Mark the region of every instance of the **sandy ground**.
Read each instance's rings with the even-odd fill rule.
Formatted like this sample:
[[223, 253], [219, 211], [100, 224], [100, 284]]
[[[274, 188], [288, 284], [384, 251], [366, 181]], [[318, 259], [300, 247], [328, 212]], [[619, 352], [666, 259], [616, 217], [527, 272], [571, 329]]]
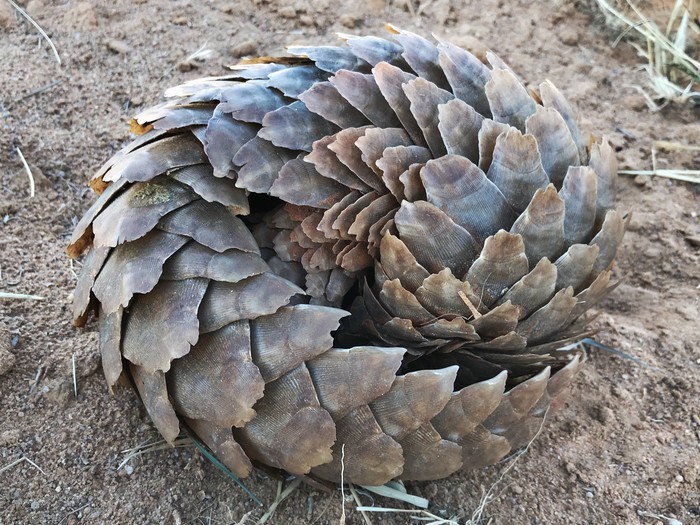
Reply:
[[[81, 331], [71, 327], [68, 305], [78, 269], [63, 254], [73, 224], [94, 199], [85, 184], [92, 172], [128, 139], [128, 116], [157, 101], [164, 88], [197, 76], [219, 74], [240, 55], [278, 53], [289, 43], [333, 43], [336, 32], [380, 33], [386, 20], [428, 36], [432, 32], [466, 45], [481, 38], [531, 84], [549, 78], [572, 100], [584, 128], [608, 137], [618, 151], [621, 168], [650, 169], [650, 148], [654, 139], [700, 144], [699, 111], [691, 106], [673, 106], [651, 114], [632, 85], [646, 83], [634, 50], [627, 44], [610, 47], [616, 35], [587, 4], [558, 1], [528, 2], [433, 0], [365, 0], [359, 6], [353, 2], [260, 0], [57, 2], [30, 1], [27, 9], [51, 36], [63, 61], [60, 67], [33, 27], [17, 18], [9, 4], [0, 0], [0, 291], [42, 295], [44, 301], [0, 301], [0, 524], [146, 523], [236, 523], [263, 513], [192, 447], [148, 453], [118, 469], [126, 449], [159, 439], [134, 393], [121, 388], [111, 397], [102, 379], [94, 324]], [[617, 276], [626, 280], [600, 308], [598, 339], [656, 367], [644, 367], [604, 352], [593, 350], [567, 407], [550, 421], [536, 441], [496, 486], [485, 515], [494, 524], [670, 523], [672, 517], [685, 524], [700, 522], [700, 236], [698, 186], [658, 178], [620, 177], [621, 208], [635, 212], [617, 267]], [[505, 463], [476, 472], [464, 472], [439, 482], [407, 484], [409, 491], [432, 499], [432, 513], [464, 522], [509, 465]], [[343, 497], [302, 487], [281, 505], [271, 523], [340, 523]], [[698, 168], [700, 155], [675, 152], [659, 155], [659, 167]], [[267, 505], [274, 499], [277, 483], [257, 474], [245, 482]], [[36, 178], [36, 196], [32, 198], [15, 146], [24, 153]], [[408, 514], [373, 515], [373, 523], [410, 523]], [[203, 46], [214, 51], [206, 60], [190, 63], [185, 58]], [[351, 500], [345, 502], [348, 523], [363, 523]], [[362, 503], [394, 507], [396, 502], [360, 495]], [[78, 395], [74, 396], [71, 367], [75, 359]]]

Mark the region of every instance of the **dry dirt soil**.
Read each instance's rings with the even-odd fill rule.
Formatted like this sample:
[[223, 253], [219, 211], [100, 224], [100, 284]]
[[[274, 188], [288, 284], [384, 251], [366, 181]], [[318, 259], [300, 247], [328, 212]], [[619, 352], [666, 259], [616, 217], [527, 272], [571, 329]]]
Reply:
[[[622, 169], [649, 169], [655, 139], [700, 145], [700, 113], [697, 106], [673, 105], [652, 114], [633, 85], [646, 85], [646, 74], [636, 69], [641, 60], [628, 42], [611, 47], [618, 32], [606, 24], [594, 4], [557, 1], [366, 0], [362, 2], [251, 0], [31, 1], [24, 6], [53, 39], [62, 60], [60, 67], [33, 27], [18, 18], [6, 0], [0, 1], [0, 291], [43, 296], [43, 301], [0, 300], [0, 524], [238, 523], [246, 515], [253, 521], [264, 512], [192, 447], [150, 452], [118, 469], [127, 449], [159, 438], [135, 394], [124, 388], [110, 396], [102, 378], [94, 323], [82, 331], [71, 326], [69, 304], [78, 266], [63, 255], [73, 225], [94, 199], [85, 182], [97, 167], [128, 140], [128, 116], [158, 101], [164, 88], [195, 77], [221, 73], [241, 55], [281, 53], [286, 44], [333, 43], [337, 32], [381, 34], [386, 21], [428, 36], [432, 32], [468, 46], [478, 37], [508, 62], [529, 84], [550, 78], [578, 109], [582, 126], [614, 143]], [[635, 212], [615, 271], [624, 281], [600, 309], [598, 340], [648, 363], [649, 368], [600, 350], [592, 350], [567, 407], [549, 421], [539, 437], [496, 486], [485, 515], [491, 524], [687, 524], [700, 522], [700, 205], [699, 186], [660, 178], [620, 176], [620, 207]], [[430, 498], [432, 513], [465, 522], [510, 462], [479, 471], [463, 472], [442, 481], [408, 484], [408, 491]], [[341, 523], [343, 496], [302, 487], [281, 505], [270, 523]], [[698, 168], [700, 154], [676, 151], [658, 154], [658, 167]], [[258, 473], [245, 482], [268, 505], [275, 497], [277, 483]], [[372, 515], [373, 523], [416, 523], [406, 514]], [[16, 148], [23, 152], [37, 181], [33, 198]], [[347, 523], [364, 523], [353, 502], [346, 500]], [[396, 506], [395, 501], [359, 495], [365, 505]], [[203, 61], [187, 61], [187, 57], [204, 46], [213, 52]], [[674, 2], [655, 2], [652, 7], [661, 12]], [[73, 393], [72, 360], [76, 368], [77, 398]]]

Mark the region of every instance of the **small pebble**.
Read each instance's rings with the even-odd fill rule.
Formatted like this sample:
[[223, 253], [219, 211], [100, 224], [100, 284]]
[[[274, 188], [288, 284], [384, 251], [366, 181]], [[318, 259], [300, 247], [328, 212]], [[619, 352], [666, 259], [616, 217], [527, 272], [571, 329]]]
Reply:
[[295, 18], [297, 15], [296, 11], [293, 7], [289, 6], [286, 6], [279, 9], [278, 14], [284, 18], [289, 18], [287, 19]]
[[647, 110], [647, 105], [644, 98], [637, 94], [630, 94], [622, 99], [622, 104], [632, 110], [637, 111]]
[[651, 185], [651, 177], [647, 175], [638, 175], [633, 180], [634, 184], [640, 187], [650, 187]]
[[690, 235], [685, 237], [686, 242], [692, 246], [696, 248], [700, 247], [700, 236], [698, 235]]
[[603, 425], [607, 425], [615, 421], [615, 413], [611, 408], [607, 407], [601, 407], [598, 411], [596, 415], [597, 420]]
[[107, 48], [111, 51], [118, 54], [125, 54], [129, 53], [130, 49], [129, 45], [123, 41], [119, 40], [111, 39], [106, 42]]
[[245, 56], [251, 56], [257, 54], [257, 43], [251, 40], [247, 40], [232, 47], [230, 51], [231, 55], [237, 58]]
[[568, 25], [562, 25], [559, 31], [559, 37], [562, 42], [566, 45], [572, 46], [577, 44], [580, 38], [578, 32], [572, 27]]
[[680, 483], [683, 483], [685, 481], [683, 476], [680, 474], [678, 474], [675, 478], [676, 481]]
[[429, 499], [433, 499], [437, 494], [439, 489], [438, 488], [437, 484], [431, 482], [426, 485], [424, 489], [424, 493], [425, 497]]
[[178, 63], [177, 67], [180, 72], [187, 72], [197, 68], [196, 64], [190, 61], [183, 61], [179, 63]]
[[312, 16], [308, 15], [302, 15], [299, 17], [299, 21], [300, 25], [305, 26], [310, 26], [314, 25], [314, 19]]
[[354, 14], [344, 14], [340, 16], [339, 20], [342, 25], [348, 28], [352, 29], [358, 26], [362, 19]]
[[129, 476], [133, 475], [134, 469], [131, 465], [127, 465], [125, 468], [126, 474]]

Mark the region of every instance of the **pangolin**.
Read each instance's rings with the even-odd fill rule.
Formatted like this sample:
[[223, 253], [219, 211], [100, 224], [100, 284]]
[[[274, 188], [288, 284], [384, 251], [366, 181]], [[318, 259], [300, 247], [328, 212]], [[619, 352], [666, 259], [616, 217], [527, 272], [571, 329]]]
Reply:
[[579, 131], [573, 109], [549, 80], [530, 90], [504, 62], [489, 51], [483, 60], [455, 45], [391, 27], [388, 38], [342, 35], [342, 46], [289, 47], [289, 56], [246, 61], [224, 76], [194, 80], [166, 91], [166, 101], [135, 116], [131, 126], [138, 137], [115, 155], [92, 177], [91, 186], [100, 195], [76, 227], [67, 252], [72, 258], [87, 252], [73, 299], [76, 325], [97, 314], [104, 372], [110, 389], [123, 374], [131, 379], [157, 429], [171, 443], [185, 424], [237, 476], [246, 477], [256, 464], [331, 482], [339, 481], [344, 457], [344, 482], [378, 486], [393, 479], [426, 480], [493, 463], [531, 440], [548, 412], [562, 407], [583, 357], [573, 344], [589, 334], [585, 313], [613, 288], [610, 270], [625, 229], [624, 217], [615, 209], [616, 160], [609, 142], [590, 140]]

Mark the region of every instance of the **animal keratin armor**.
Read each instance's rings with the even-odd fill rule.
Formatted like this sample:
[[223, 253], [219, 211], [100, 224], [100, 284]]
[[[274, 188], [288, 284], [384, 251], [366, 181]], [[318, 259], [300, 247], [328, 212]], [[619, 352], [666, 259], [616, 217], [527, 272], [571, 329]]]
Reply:
[[140, 136], [109, 160], [90, 181], [99, 197], [76, 227], [67, 253], [74, 258], [87, 251], [74, 296], [73, 311], [78, 326], [97, 313], [103, 369], [110, 389], [123, 373], [131, 377], [152, 420], [165, 439], [172, 443], [184, 422], [235, 475], [246, 477], [257, 463], [324, 480], [339, 481], [344, 451], [344, 481], [377, 486], [393, 479], [426, 480], [493, 463], [527, 443], [536, 434], [546, 414], [562, 406], [582, 357], [572, 344], [589, 334], [583, 314], [611, 289], [610, 270], [625, 229], [624, 219], [614, 208], [616, 165], [611, 145], [582, 137], [569, 104], [548, 80], [534, 90], [527, 89], [505, 63], [489, 52], [483, 62], [459, 47], [391, 27], [387, 39], [343, 35], [343, 46], [290, 47], [291, 58], [266, 58], [235, 65], [227, 76], [196, 80], [167, 91], [167, 101], [134, 117], [131, 129]]

